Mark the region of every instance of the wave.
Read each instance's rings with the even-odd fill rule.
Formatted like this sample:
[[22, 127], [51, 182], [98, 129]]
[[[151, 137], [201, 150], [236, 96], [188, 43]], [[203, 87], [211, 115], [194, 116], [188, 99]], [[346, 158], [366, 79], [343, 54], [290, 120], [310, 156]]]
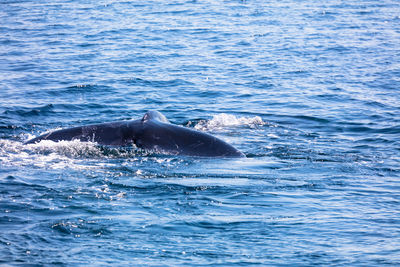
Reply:
[[138, 78], [132, 78], [126, 81], [126, 82], [131, 85], [136, 86], [142, 86], [159, 87], [163, 88], [164, 87], [173, 87], [185, 85], [192, 85], [194, 84], [186, 80], [181, 79], [161, 80], [153, 80]]
[[3, 114], [8, 115], [15, 115], [23, 117], [48, 115], [49, 114], [53, 112], [54, 108], [55, 107], [51, 104], [47, 104], [47, 105], [35, 107], [17, 107], [19, 106], [7, 108], [3, 113]]

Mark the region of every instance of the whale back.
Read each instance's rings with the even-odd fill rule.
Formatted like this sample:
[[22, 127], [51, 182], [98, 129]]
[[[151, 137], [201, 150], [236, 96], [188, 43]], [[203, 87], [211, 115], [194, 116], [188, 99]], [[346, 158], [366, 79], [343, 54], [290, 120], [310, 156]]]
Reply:
[[141, 119], [128, 121], [122, 121], [81, 126], [59, 130], [47, 133], [27, 141], [25, 144], [33, 144], [45, 140], [60, 141], [64, 140], [66, 141], [75, 140], [95, 142], [101, 145], [112, 146], [130, 146], [135, 145], [139, 148], [152, 151], [170, 154], [179, 155], [210, 157], [242, 157], [245, 155], [229, 144], [209, 134], [185, 127], [171, 124], [164, 115], [157, 111], [148, 111]]
[[140, 131], [136, 131], [135, 136], [135, 143], [137, 147], [148, 150], [170, 154], [181, 155], [207, 157], [243, 157], [244, 154], [229, 144], [209, 134], [185, 127], [164, 122], [157, 119], [151, 119], [143, 122]]

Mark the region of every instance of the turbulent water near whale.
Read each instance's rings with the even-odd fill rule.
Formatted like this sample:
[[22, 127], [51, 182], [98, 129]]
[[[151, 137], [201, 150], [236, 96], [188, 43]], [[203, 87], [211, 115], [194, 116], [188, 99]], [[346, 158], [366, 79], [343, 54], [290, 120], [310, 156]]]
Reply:
[[[396, 1], [281, 1], [241, 0], [169, 1], [55, 0], [51, 1], [3, 0], [0, 4], [0, 265], [36, 265], [233, 266], [237, 265], [286, 266], [375, 266], [400, 265], [400, 3]], [[37, 144], [23, 145], [32, 137], [57, 129], [138, 118], [149, 110], [160, 110], [172, 123], [210, 134], [227, 142], [244, 153], [247, 158], [209, 158], [167, 155], [130, 148], [100, 146], [91, 142], [45, 140]]]

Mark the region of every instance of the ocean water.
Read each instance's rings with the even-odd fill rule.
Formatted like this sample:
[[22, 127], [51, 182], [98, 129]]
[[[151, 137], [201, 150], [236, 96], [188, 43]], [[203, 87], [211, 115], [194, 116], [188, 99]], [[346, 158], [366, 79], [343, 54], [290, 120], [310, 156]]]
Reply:
[[[50, 1], [0, 0], [0, 265], [44, 265], [217, 266], [253, 265], [272, 266], [375, 266], [400, 265], [400, 2], [393, 0], [371, 1], [293, 1], [230, 0], [166, 1], [58, 0]], [[73, 141], [56, 143], [48, 141], [33, 145], [22, 145], [25, 140], [50, 130], [88, 124], [140, 118], [147, 110], [159, 110], [173, 123], [215, 135], [240, 149], [248, 157], [235, 159], [183, 157], [140, 152], [133, 149], [100, 147], [95, 144]]]

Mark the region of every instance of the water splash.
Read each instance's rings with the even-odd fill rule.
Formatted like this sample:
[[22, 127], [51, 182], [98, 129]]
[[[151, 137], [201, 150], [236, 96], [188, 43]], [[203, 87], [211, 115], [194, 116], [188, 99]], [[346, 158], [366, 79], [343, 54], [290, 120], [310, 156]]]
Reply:
[[205, 131], [212, 130], [221, 129], [225, 127], [229, 127], [246, 126], [252, 128], [256, 128], [257, 126], [261, 126], [267, 124], [267, 123], [263, 121], [261, 117], [257, 116], [251, 117], [237, 117], [231, 114], [221, 113], [223, 114], [218, 114], [213, 116], [212, 120], [203, 120], [199, 121], [197, 125], [194, 128], [198, 130]]
[[33, 166], [41, 168], [57, 169], [74, 168], [72, 169], [92, 168], [94, 167], [88, 159], [104, 158], [105, 156], [101, 148], [95, 143], [85, 142], [81, 142], [77, 140], [71, 141], [64, 141], [56, 142], [45, 140], [39, 143], [26, 145], [18, 141], [6, 140], [0, 140], [0, 164], [11, 166]]
[[101, 157], [103, 154], [101, 150], [96, 143], [90, 142], [82, 142], [78, 140], [66, 141], [60, 141], [56, 142], [49, 140], [43, 140], [36, 144], [32, 144], [26, 145], [28, 150], [29, 148], [33, 153], [38, 154], [44, 154], [44, 155], [48, 154], [55, 153], [61, 156], [64, 156], [72, 158], [89, 157]]

